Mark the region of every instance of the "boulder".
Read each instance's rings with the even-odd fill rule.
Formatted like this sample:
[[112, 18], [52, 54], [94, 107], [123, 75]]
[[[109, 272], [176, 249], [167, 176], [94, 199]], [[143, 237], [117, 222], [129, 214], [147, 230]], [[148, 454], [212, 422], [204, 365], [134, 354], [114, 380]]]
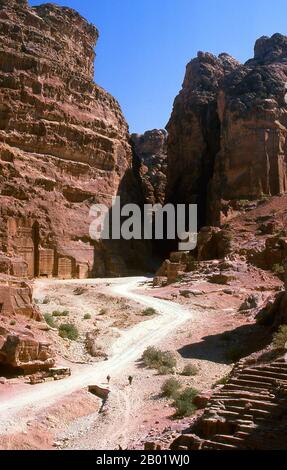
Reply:
[[54, 366], [55, 362], [51, 348], [51, 344], [40, 341], [31, 336], [29, 336], [22, 332], [16, 333], [8, 334], [5, 339], [4, 343], [0, 350], [0, 363], [15, 369], [18, 369], [28, 373], [39, 370], [45, 370]]
[[[21, 370], [27, 373], [42, 370], [47, 370], [55, 364], [55, 356], [49, 340], [39, 332], [38, 327], [42, 317], [40, 312], [33, 302], [31, 286], [25, 282], [8, 281], [0, 283], [0, 304], [1, 308], [0, 325], [0, 364], [10, 368]], [[28, 318], [30, 323], [26, 324]]]

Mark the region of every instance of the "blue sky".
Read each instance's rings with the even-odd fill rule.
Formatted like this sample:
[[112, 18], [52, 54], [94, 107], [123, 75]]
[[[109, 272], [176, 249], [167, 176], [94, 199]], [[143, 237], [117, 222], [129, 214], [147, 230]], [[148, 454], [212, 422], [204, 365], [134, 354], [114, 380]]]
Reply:
[[[174, 99], [181, 87], [187, 63], [196, 55], [198, 50], [207, 51], [217, 54], [227, 52], [239, 60], [244, 61], [253, 56], [253, 49], [256, 38], [265, 35], [269, 36], [276, 32], [287, 34], [287, 0], [207, 0], [58, 0], [53, 3], [72, 7], [97, 26], [100, 32], [100, 39], [96, 49], [95, 80], [118, 99], [129, 124], [131, 132], [143, 132], [148, 129], [165, 127], [170, 115]], [[30, 0], [31, 5], [46, 3], [42, 1]]]

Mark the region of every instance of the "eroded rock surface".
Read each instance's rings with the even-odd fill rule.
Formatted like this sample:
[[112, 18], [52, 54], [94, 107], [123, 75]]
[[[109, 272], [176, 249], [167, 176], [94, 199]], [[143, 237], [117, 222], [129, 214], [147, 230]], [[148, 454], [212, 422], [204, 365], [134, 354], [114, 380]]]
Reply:
[[164, 204], [166, 195], [167, 173], [167, 132], [164, 130], [158, 130], [146, 131], [143, 135], [135, 134], [131, 134], [131, 141], [133, 145], [136, 162], [135, 163], [138, 167], [138, 172], [141, 182], [145, 203], [150, 204]]
[[[31, 8], [26, 1], [1, 0], [0, 5], [0, 185], [1, 194], [0, 247], [5, 257], [4, 272], [18, 276], [58, 276], [62, 278], [86, 277], [93, 273], [99, 275], [109, 274], [109, 265], [114, 264], [115, 255], [122, 256], [124, 252], [109, 250], [92, 242], [89, 235], [90, 218], [89, 211], [92, 203], [104, 203], [110, 208], [113, 196], [126, 193], [127, 181], [130, 185], [132, 159], [127, 125], [117, 101], [103, 89], [94, 83], [94, 47], [98, 38], [98, 30], [72, 9], [49, 4]], [[116, 268], [124, 270], [124, 260], [117, 262]]]
[[31, 286], [26, 283], [14, 281], [7, 279], [0, 282], [0, 366], [26, 372], [35, 371], [52, 367], [55, 363], [55, 357], [50, 343], [46, 339], [44, 333], [39, 330], [40, 323], [43, 319], [40, 312], [33, 302]]
[[264, 37], [258, 40], [255, 46], [255, 57], [243, 66], [226, 54], [216, 57], [207, 53], [200, 53], [188, 66], [182, 90], [175, 101], [173, 112], [168, 127], [169, 136], [168, 155], [168, 199], [176, 202], [199, 203], [200, 226], [210, 224], [217, 225], [227, 220], [225, 215], [234, 210], [234, 201], [258, 199], [263, 196], [277, 195], [286, 193], [286, 123], [287, 111], [285, 99], [285, 85], [287, 78], [287, 40], [285, 36], [276, 34], [270, 38]]

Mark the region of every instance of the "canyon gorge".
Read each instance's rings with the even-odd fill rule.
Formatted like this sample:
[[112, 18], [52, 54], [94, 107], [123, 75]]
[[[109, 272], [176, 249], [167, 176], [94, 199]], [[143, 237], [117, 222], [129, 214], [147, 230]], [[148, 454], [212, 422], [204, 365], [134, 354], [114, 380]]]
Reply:
[[[173, 342], [162, 335], [158, 340], [175, 353], [182, 367], [196, 360], [204, 375], [189, 381], [199, 387], [195, 416], [178, 420], [176, 430], [163, 431], [167, 426], [166, 403], [154, 412], [154, 402], [148, 402], [149, 415], [145, 426], [151, 425], [150, 415], [158, 411], [165, 424], [133, 442], [127, 437], [123, 445], [169, 448], [177, 450], [256, 448], [287, 448], [287, 367], [282, 348], [273, 349], [272, 336], [287, 324], [286, 275], [287, 241], [287, 37], [278, 33], [257, 39], [253, 57], [244, 64], [225, 53], [218, 55], [201, 51], [188, 65], [181, 90], [176, 98], [166, 129], [147, 130], [144, 134], [132, 134], [117, 100], [95, 82], [95, 48], [99, 35], [98, 29], [72, 9], [51, 4], [31, 7], [26, 0], [0, 0], [0, 374], [3, 387], [12, 379], [51, 371], [61, 360], [67, 368], [109, 359], [110, 347], [129, 328], [135, 328], [157, 313], [153, 305], [184, 315], [186, 310], [194, 315]], [[104, 204], [111, 209], [114, 196], [121, 196], [122, 203], [151, 204], [198, 204], [198, 246], [193, 252], [177, 252], [166, 242], [134, 240], [94, 241], [89, 234], [92, 204]], [[153, 270], [152, 278], [140, 278], [134, 288], [145, 286], [144, 294], [128, 295], [124, 285], [116, 288], [111, 279], [148, 273]], [[57, 333], [64, 325], [61, 318], [70, 316], [79, 330], [80, 345]], [[95, 403], [90, 396], [76, 418], [93, 414]], [[148, 382], [154, 396], [162, 379], [142, 376], [143, 383]], [[79, 445], [73, 429], [66, 440], [71, 447]], [[232, 357], [226, 358], [224, 348], [234, 341]], [[132, 365], [130, 374], [145, 374]], [[124, 394], [121, 388], [116, 398], [121, 404]], [[174, 316], [175, 332], [182, 322]], [[195, 345], [206, 342], [202, 352]], [[22, 435], [14, 445], [21, 448]], [[3, 436], [3, 448], [10, 446]], [[88, 396], [80, 395], [81, 404]], [[83, 393], [74, 386], [73, 393]], [[123, 418], [117, 416], [119, 427]], [[194, 331], [193, 320], [199, 331]]]

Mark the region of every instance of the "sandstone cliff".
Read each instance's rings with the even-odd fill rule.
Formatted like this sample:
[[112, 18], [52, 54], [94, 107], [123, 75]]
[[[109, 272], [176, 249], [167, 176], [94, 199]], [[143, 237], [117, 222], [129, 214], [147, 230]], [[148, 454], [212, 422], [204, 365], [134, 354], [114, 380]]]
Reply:
[[94, 50], [98, 37], [98, 30], [72, 9], [49, 4], [31, 8], [25, 0], [0, 0], [0, 201], [0, 365], [30, 371], [52, 367], [55, 361], [38, 309], [33, 305], [31, 287], [14, 279], [57, 276], [61, 278], [86, 277], [93, 275], [118, 275], [126, 270], [124, 258], [137, 260], [131, 245], [123, 251], [120, 241], [117, 246], [93, 242], [89, 236], [89, 227], [92, 220], [89, 216], [90, 206], [95, 203], [103, 203], [110, 207], [113, 195], [121, 195], [125, 200], [136, 192], [132, 170], [132, 155], [127, 124], [116, 100], [94, 82]]
[[113, 274], [124, 270], [124, 263], [117, 251], [109, 250], [92, 242], [89, 237], [89, 209], [93, 203], [104, 203], [110, 206], [113, 195], [126, 193], [126, 185], [130, 184], [132, 159], [127, 125], [117, 101], [105, 91], [94, 83], [94, 48], [98, 38], [98, 31], [74, 10], [49, 4], [31, 8], [26, 1], [0, 0], [0, 176], [1, 204], [0, 227], [0, 249], [3, 253], [1, 265], [5, 272], [17, 276], [32, 276], [86, 277], [92, 273], [98, 275]]
[[209, 194], [209, 186], [213, 176], [216, 156], [220, 149], [220, 123], [217, 108], [217, 96], [220, 82], [224, 76], [234, 70], [240, 64], [226, 54], [222, 54], [218, 58], [208, 53], [199, 52], [197, 57], [188, 64], [182, 90], [175, 101], [171, 118], [167, 126], [169, 135], [168, 142], [168, 186], [167, 197], [169, 201], [180, 203], [199, 203], [199, 225], [205, 224], [207, 201]]
[[241, 65], [229, 56], [222, 54], [218, 57], [202, 53], [187, 66], [187, 71], [182, 90], [175, 101], [173, 112], [168, 127], [169, 134], [168, 151], [168, 198], [177, 202], [195, 202], [199, 203], [200, 225], [219, 224], [227, 220], [235, 200], [259, 199], [263, 196], [279, 195], [286, 192], [286, 125], [287, 107], [284, 99], [287, 73], [287, 38], [277, 33], [271, 38], [263, 37], [256, 42], [254, 59], [248, 61], [245, 65]]
[[167, 173], [167, 134], [165, 130], [159, 130], [155, 129], [155, 130], [145, 132], [143, 135], [135, 134], [130, 135], [134, 151], [135, 163], [135, 168], [137, 168], [141, 183], [145, 203], [153, 205], [159, 203], [164, 204], [166, 195]]

